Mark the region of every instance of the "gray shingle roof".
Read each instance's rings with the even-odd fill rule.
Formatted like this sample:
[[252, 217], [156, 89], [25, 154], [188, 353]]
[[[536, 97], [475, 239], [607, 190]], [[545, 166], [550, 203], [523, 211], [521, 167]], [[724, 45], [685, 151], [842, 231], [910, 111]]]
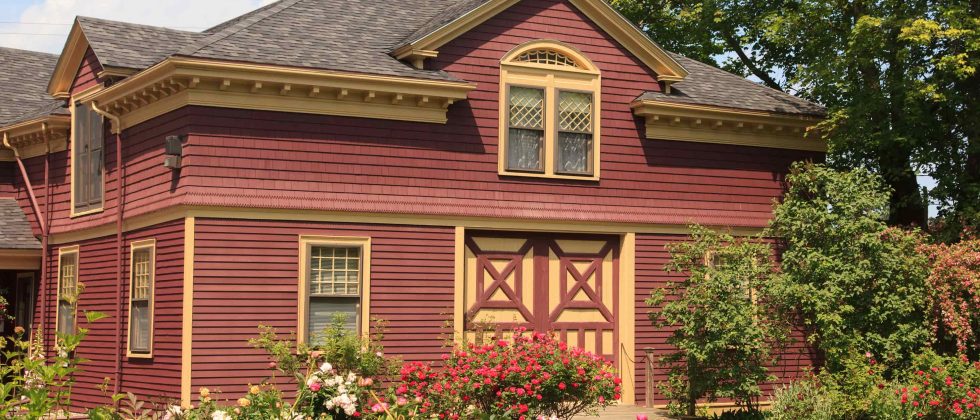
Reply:
[[390, 56], [390, 52], [405, 38], [436, 15], [457, 4], [461, 0], [412, 0], [395, 2], [388, 0], [283, 0], [270, 6], [213, 28], [210, 35], [196, 43], [180, 50], [177, 55], [342, 71], [441, 80], [459, 80], [441, 71], [419, 70]]
[[45, 53], [0, 47], [0, 82], [0, 126], [4, 126], [19, 122], [54, 113], [65, 113], [63, 106], [64, 101], [55, 100], [46, 93], [47, 85], [58, 57], [54, 55]]
[[206, 34], [145, 25], [134, 24], [79, 16], [77, 20], [90, 46], [103, 66], [141, 70], [149, 67], [176, 53], [181, 47], [203, 38]]
[[33, 233], [29, 222], [25, 214], [19, 205], [17, 200], [12, 198], [0, 198], [0, 249], [40, 249], [41, 245]]
[[[198, 33], [79, 17], [79, 22], [103, 65], [140, 69], [148, 67], [172, 55], [393, 76], [438, 80], [459, 80], [444, 72], [417, 69], [390, 56], [393, 50], [418, 39], [465, 15], [490, 0], [281, 0]], [[671, 96], [656, 92], [647, 92], [639, 98], [668, 102], [694, 104], [780, 113], [822, 116], [826, 112], [819, 105], [773, 90], [700, 62], [672, 53], [675, 59], [690, 72], [684, 82], [673, 84]]]
[[689, 73], [683, 82], [676, 83], [671, 86], [671, 94], [667, 95], [661, 92], [648, 92], [637, 98], [643, 100], [653, 100], [676, 103], [712, 106], [787, 114], [799, 114], [817, 116], [824, 116], [826, 112], [824, 107], [785, 93], [767, 87], [701, 62], [676, 54], [670, 53]]

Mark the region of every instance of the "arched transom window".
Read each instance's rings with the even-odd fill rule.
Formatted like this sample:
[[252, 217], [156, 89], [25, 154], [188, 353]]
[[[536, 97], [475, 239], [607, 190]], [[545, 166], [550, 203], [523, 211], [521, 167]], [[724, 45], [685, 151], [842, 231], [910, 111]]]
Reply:
[[575, 49], [558, 41], [535, 41], [518, 47], [506, 55], [501, 63], [501, 81], [500, 150], [499, 173], [507, 175], [597, 180], [599, 176], [599, 134], [600, 74], [592, 62]]

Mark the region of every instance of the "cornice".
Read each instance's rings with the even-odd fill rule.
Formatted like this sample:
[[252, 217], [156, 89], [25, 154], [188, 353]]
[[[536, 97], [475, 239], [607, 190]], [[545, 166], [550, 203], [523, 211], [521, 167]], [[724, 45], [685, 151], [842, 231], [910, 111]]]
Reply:
[[469, 91], [475, 89], [475, 83], [443, 81], [337, 72], [333, 71], [175, 57], [171, 57], [108, 88], [91, 94], [79, 95], [76, 100], [84, 102], [96, 101], [101, 108], [118, 117], [124, 129], [184, 106], [194, 105], [384, 119], [445, 124], [447, 108], [455, 102], [466, 99]]
[[827, 142], [821, 138], [815, 126], [823, 120], [813, 116], [783, 114], [697, 105], [671, 103], [652, 100], [638, 100], [631, 104], [635, 115], [645, 118], [646, 137], [650, 139], [698, 142], [823, 152], [827, 152]]
[[[37, 118], [12, 125], [0, 128], [0, 133], [6, 133], [11, 145], [16, 148], [22, 158], [29, 158], [39, 156], [49, 152], [58, 152], [66, 149], [68, 136], [71, 124], [71, 117], [64, 115], [52, 115]], [[11, 161], [15, 159], [12, 151], [4, 150], [0, 155], [0, 161]]]

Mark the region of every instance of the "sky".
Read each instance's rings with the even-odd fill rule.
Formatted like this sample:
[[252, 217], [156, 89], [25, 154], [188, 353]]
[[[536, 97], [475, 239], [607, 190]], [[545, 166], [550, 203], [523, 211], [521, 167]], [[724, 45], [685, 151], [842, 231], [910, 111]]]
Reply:
[[196, 31], [200, 31], [274, 1], [270, 0], [0, 0], [0, 46], [60, 54], [74, 18], [78, 15]]

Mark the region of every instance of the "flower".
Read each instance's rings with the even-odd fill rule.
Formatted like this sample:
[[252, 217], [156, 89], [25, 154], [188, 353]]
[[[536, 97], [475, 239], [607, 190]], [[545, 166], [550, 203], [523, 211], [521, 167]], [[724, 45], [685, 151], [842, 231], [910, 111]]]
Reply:
[[259, 386], [255, 385], [254, 385], [250, 387], [249, 392], [250, 394], [255, 395], [259, 394], [261, 392], [261, 388]]
[[200, 388], [199, 392], [200, 394], [201, 399], [206, 399], [210, 397], [210, 392], [208, 388]]
[[212, 420], [232, 420], [232, 417], [229, 415], [224, 411], [220, 410], [217, 410], [212, 413]]
[[308, 385], [309, 389], [314, 392], [318, 392], [321, 388], [322, 386], [320, 382], [314, 382]]
[[25, 331], [24, 327], [17, 325], [19, 326], [15, 326], [14, 331], [15, 334], [19, 336], [19, 335], [23, 335], [25, 332]]
[[324, 362], [324, 363], [320, 365], [319, 370], [324, 373], [329, 372], [333, 370], [333, 368], [331, 364], [327, 362]]
[[247, 407], [251, 405], [251, 400], [248, 399], [244, 397], [238, 399], [237, 402], [239, 406], [243, 407]]

